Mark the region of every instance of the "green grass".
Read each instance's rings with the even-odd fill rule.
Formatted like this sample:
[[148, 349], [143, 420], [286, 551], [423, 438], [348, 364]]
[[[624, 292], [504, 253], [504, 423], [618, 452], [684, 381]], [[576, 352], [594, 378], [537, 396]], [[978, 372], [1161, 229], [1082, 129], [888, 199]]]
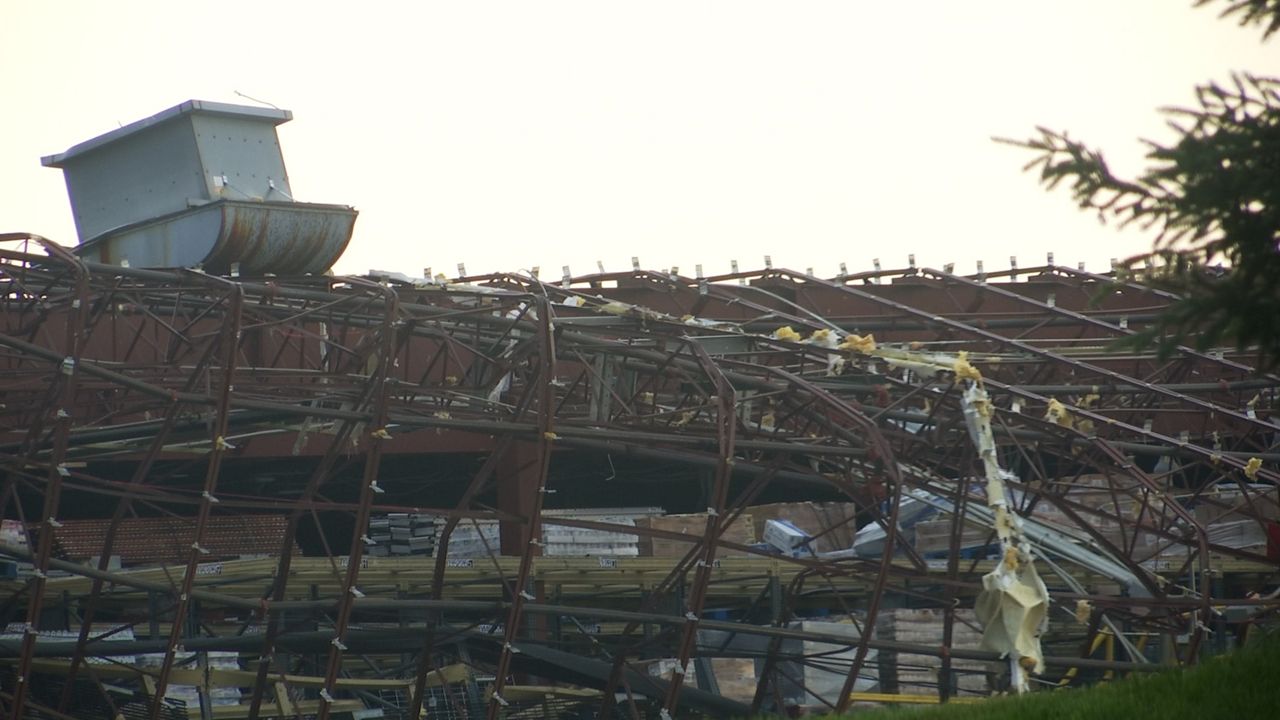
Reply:
[[868, 712], [856, 712], [846, 717], [874, 720], [888, 718], [932, 720], [1052, 720], [1112, 718], [1128, 720], [1151, 718], [1166, 720], [1173, 718], [1244, 720], [1255, 718], [1280, 718], [1280, 633], [1272, 633], [1267, 637], [1257, 637], [1246, 647], [1234, 653], [1209, 659], [1196, 667], [1139, 675], [1105, 685], [1077, 690], [1039, 692], [1023, 697], [997, 698], [977, 704], [918, 708], [890, 708]]

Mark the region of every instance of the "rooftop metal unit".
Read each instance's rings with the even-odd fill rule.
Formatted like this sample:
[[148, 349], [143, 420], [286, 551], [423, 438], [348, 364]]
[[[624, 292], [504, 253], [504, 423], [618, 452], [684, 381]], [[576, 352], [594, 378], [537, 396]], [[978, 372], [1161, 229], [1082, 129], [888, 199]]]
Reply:
[[141, 267], [200, 267], [215, 273], [229, 273], [237, 262], [243, 274], [324, 272], [335, 262], [349, 242], [357, 212], [348, 206], [296, 202], [293, 197], [275, 127], [292, 119], [292, 112], [282, 110], [191, 100], [72, 147], [65, 152], [42, 158], [42, 165], [63, 169], [80, 242], [76, 254], [97, 261]]

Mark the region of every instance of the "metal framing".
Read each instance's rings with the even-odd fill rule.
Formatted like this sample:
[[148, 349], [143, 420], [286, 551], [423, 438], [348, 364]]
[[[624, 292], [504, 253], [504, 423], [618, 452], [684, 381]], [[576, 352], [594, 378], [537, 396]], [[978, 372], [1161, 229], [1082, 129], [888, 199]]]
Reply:
[[[360, 679], [403, 679], [402, 717], [420, 714], [436, 675], [460, 662], [493, 679], [470, 712], [500, 718], [537, 681], [594, 687], [601, 714], [779, 712], [784, 692], [820, 666], [844, 677], [834, 698], [803, 690], [810, 704], [844, 710], [876, 650], [938, 658], [935, 697], [950, 700], [955, 659], [994, 660], [991, 652], [950, 647], [958, 607], [971, 607], [990, 561], [962, 556], [965, 528], [979, 518], [978, 468], [950, 358], [964, 357], [981, 371], [993, 403], [992, 428], [1022, 515], [1050, 508], [1069, 524], [1059, 539], [1037, 539], [1056, 609], [1046, 643], [1049, 684], [1079, 682], [1091, 671], [1134, 671], [1163, 662], [1194, 662], [1233, 606], [1257, 622], [1276, 612], [1276, 601], [1249, 595], [1277, 583], [1275, 555], [1216, 542], [1209, 531], [1218, 514], [1276, 527], [1277, 377], [1254, 372], [1239, 353], [1182, 351], [1170, 359], [1111, 347], [1170, 301], [1139, 286], [1054, 266], [977, 277], [913, 268], [826, 278], [774, 268], [704, 279], [640, 270], [543, 282], [533, 276], [502, 275], [412, 282], [383, 277], [218, 278], [193, 270], [145, 270], [86, 263], [35, 236], [9, 235], [0, 256], [0, 459], [5, 517], [27, 524], [31, 547], [4, 546], [25, 573], [0, 585], [13, 640], [0, 640], [3, 714], [10, 717], [77, 715], [86, 682], [106, 703], [129, 702], [104, 684], [89, 659], [156, 651], [164, 660], [142, 686], [151, 719], [170, 712], [161, 698], [187, 656], [224, 648], [242, 653], [245, 716], [266, 716], [292, 702], [312, 702], [319, 718], [372, 698]], [[642, 493], [646, 466], [686, 480], [673, 509], [705, 512], [700, 533], [684, 534], [557, 516], [554, 524], [688, 543], [682, 558], [543, 558], [540, 541], [547, 508], [566, 507], [622, 467], [619, 492]], [[879, 554], [784, 557], [728, 539], [727, 529], [763, 498], [841, 500], [859, 507], [858, 523], [886, 529]], [[117, 534], [137, 515], [191, 517], [190, 551], [173, 567], [113, 570]], [[447, 519], [434, 559], [368, 558], [368, 518], [386, 512], [433, 513]], [[217, 517], [255, 513], [289, 518], [274, 559], [223, 559], [205, 531]], [[950, 508], [949, 547], [942, 561], [927, 558], [898, 533], [902, 503], [922, 491]], [[885, 640], [876, 615], [900, 608], [934, 608], [945, 616], [942, 646]], [[57, 558], [59, 528], [73, 517], [112, 517], [97, 563], [82, 565]], [[710, 657], [755, 658], [762, 677], [753, 698], [733, 702], [711, 692]], [[503, 537], [487, 558], [451, 559], [449, 536], [477, 519], [500, 522]], [[853, 627], [852, 636], [800, 629], [794, 621], [819, 608]], [[60, 693], [30, 694], [49, 657], [68, 657]], [[107, 641], [95, 627], [130, 626], [138, 641]], [[1120, 634], [1118, 654], [1097, 659], [1100, 634]], [[873, 332], [883, 353], [838, 341]], [[646, 669], [662, 657], [675, 671], [660, 677]], [[1082, 487], [1109, 503], [1080, 502]], [[192, 716], [212, 717], [207, 701]]]

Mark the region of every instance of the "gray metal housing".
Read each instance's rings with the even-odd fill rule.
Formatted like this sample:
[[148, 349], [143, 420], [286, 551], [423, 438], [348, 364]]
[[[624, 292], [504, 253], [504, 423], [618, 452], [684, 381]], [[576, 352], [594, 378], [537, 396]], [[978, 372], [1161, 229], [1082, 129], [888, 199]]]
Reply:
[[275, 273], [323, 272], [331, 267], [349, 242], [356, 214], [349, 206], [295, 203], [275, 128], [293, 117], [285, 110], [192, 100], [79, 144], [62, 153], [42, 158], [42, 165], [63, 169], [80, 243], [76, 253], [112, 263], [148, 267], [201, 267], [211, 272]]
[[157, 114], [79, 144], [63, 153], [42, 158], [42, 165], [63, 170], [81, 243], [121, 227], [219, 199], [289, 201], [292, 195], [275, 127], [293, 118], [289, 111], [191, 100]]

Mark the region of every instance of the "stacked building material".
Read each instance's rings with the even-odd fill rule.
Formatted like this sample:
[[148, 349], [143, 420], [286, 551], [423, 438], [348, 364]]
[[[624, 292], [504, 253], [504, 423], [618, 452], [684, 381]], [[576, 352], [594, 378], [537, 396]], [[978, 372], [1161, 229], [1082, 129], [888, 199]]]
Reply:
[[[0, 544], [25, 551], [29, 549], [29, 538], [24, 524], [17, 520], [6, 519], [0, 522]], [[18, 576], [20, 566], [24, 571], [30, 568], [30, 563], [22, 563], [6, 560], [0, 560], [0, 579], [12, 579]]]
[[[89, 632], [95, 642], [132, 642], [137, 639], [132, 627], [106, 623], [92, 623]], [[53, 629], [43, 629], [38, 631], [37, 636], [40, 641], [61, 642], [75, 642], [79, 635], [79, 627], [67, 630]], [[118, 663], [128, 665], [136, 664], [137, 656], [130, 654], [114, 654], [110, 656], [88, 656], [84, 659], [89, 663], [106, 665]], [[27, 630], [27, 624], [19, 622], [7, 624], [0, 632], [0, 640], [12, 643], [20, 643]]]
[[[641, 518], [636, 521], [636, 527], [689, 535], [689, 540], [659, 537], [641, 537], [639, 544], [640, 556], [673, 557], [684, 556], [693, 546], [693, 542], [703, 537], [706, 531], [708, 516], [706, 512]], [[724, 531], [719, 540], [742, 545], [754, 544], [756, 538], [751, 517], [744, 513], [736, 518]], [[746, 555], [741, 551], [722, 546], [716, 551], [719, 557]]]
[[[196, 668], [203, 662], [209, 669], [232, 670], [240, 670], [238, 653], [223, 651], [211, 651], [204, 654], [205, 658], [200, 658], [197, 653], [181, 653], [175, 656], [174, 667]], [[200, 690], [195, 686], [171, 683], [166, 687], [165, 698], [182, 701], [189, 710], [195, 710], [198, 718], [200, 705]], [[210, 705], [216, 707], [237, 706], [241, 699], [241, 690], [237, 687], [227, 687], [216, 685], [207, 690]], [[137, 656], [137, 665], [141, 668], [158, 668], [163, 664], [164, 653], [148, 653]]]
[[815, 538], [810, 544], [811, 549], [817, 553], [846, 549], [850, 547], [857, 529], [856, 519], [857, 507], [854, 503], [838, 502], [794, 502], [790, 503], [776, 503], [749, 507], [746, 511], [751, 517], [756, 538], [763, 538], [765, 524], [769, 519], [787, 521]]
[[[119, 557], [122, 567], [166, 563], [183, 564], [191, 554], [195, 525], [190, 517], [158, 517], [153, 518], [128, 518], [121, 522], [115, 534], [111, 554]], [[200, 558], [206, 561], [278, 555], [288, 522], [286, 517], [279, 515], [210, 515], [199, 546], [208, 552]], [[63, 520], [55, 534], [55, 551], [60, 557], [75, 561], [95, 560], [101, 555], [105, 538], [112, 521], [108, 519]], [[294, 554], [302, 554], [295, 543], [293, 549]]]
[[436, 517], [432, 515], [413, 513], [391, 513], [384, 515], [377, 515], [370, 518], [368, 536], [373, 543], [368, 549], [368, 555], [375, 556], [432, 555], [438, 533]]
[[1247, 496], [1237, 488], [1209, 489], [1202, 495], [1194, 510], [1197, 521], [1207, 526], [1216, 523], [1246, 520], [1257, 521], [1254, 514], [1266, 521], [1280, 521], [1280, 488], [1273, 486], [1249, 485], [1250, 494]]
[[[389, 513], [370, 516], [367, 534], [370, 542], [366, 551], [368, 555], [376, 557], [433, 556], [447, 520], [444, 516], [420, 513]], [[456, 526], [450, 536], [449, 558], [477, 558], [499, 553], [499, 528], [497, 520], [464, 518]]]
[[[881, 691], [905, 694], [937, 695], [941, 669], [941, 659], [937, 656], [885, 651], [879, 654]], [[876, 625], [876, 636], [880, 639], [936, 647], [943, 647], [945, 611], [939, 609], [885, 609], [878, 614]], [[951, 663], [953, 692], [966, 693], [987, 693], [987, 664], [976, 661], [953, 659]], [[949, 648], [977, 649], [981, 638], [980, 629], [972, 609], [956, 609]]]
[[752, 702], [759, 682], [755, 667], [755, 661], [749, 658], [711, 658], [711, 667], [721, 696], [726, 697], [746, 703]]
[[[915, 550], [924, 557], [945, 557], [951, 548], [952, 517], [948, 515], [934, 520], [920, 521], [915, 526]], [[968, 557], [983, 554], [994, 544], [994, 531], [984, 526], [970, 522], [966, 522], [961, 532], [960, 545], [961, 557]]]
[[[755, 656], [754, 660], [714, 657], [711, 664], [722, 696], [745, 702], [751, 701], [766, 663], [763, 656], [776, 650], [778, 659], [774, 665], [776, 686], [767, 692], [767, 702], [772, 704], [779, 696], [786, 707], [809, 706], [815, 708], [828, 708], [837, 702], [855, 656], [860, 629], [849, 621], [800, 620], [788, 623], [788, 629], [831, 637], [832, 641], [821, 641], [791, 637], [781, 638], [775, 649], [772, 639], [761, 636], [714, 630], [700, 630], [698, 634], [698, 652], [708, 656], [741, 654]], [[878, 681], [877, 649], [871, 648], [867, 653], [853, 689], [859, 692], [875, 691]]]
[[5, 519], [0, 522], [0, 543], [9, 546], [27, 549], [29, 545], [29, 539], [25, 527], [20, 521], [16, 520]]
[[[638, 537], [633, 533], [556, 524], [555, 518], [577, 519], [635, 528], [638, 519], [662, 515], [662, 509], [655, 507], [639, 508], [610, 508], [545, 510], [542, 532], [542, 547], [544, 556], [569, 557], [608, 556], [613, 557], [634, 557], [639, 554]], [[368, 535], [371, 542], [367, 552], [373, 556], [389, 556], [434, 555], [446, 518], [428, 514], [390, 513], [370, 516]], [[488, 519], [467, 519], [460, 520], [450, 537], [449, 556], [458, 559], [486, 557], [491, 553], [497, 554], [500, 546], [498, 521]]]
[[[838, 700], [856, 653], [856, 646], [860, 633], [858, 628], [849, 622], [834, 622], [807, 620], [790, 624], [789, 627], [803, 631], [848, 637], [848, 644], [842, 644], [805, 640], [784, 641], [783, 652], [795, 656], [803, 656], [804, 660], [788, 660], [780, 663], [779, 690], [787, 705], [818, 706], [834, 705]], [[853, 689], [862, 692], [875, 690], [878, 682], [878, 651], [871, 649], [866, 656]], [[755, 667], [760, 671], [762, 663], [758, 660]]]
[[1048, 496], [1061, 496], [1067, 506], [1076, 508], [1075, 512], [1088, 520], [1089, 525], [1104, 531], [1117, 527], [1117, 521], [1098, 516], [1095, 512], [1126, 519], [1133, 519], [1141, 510], [1140, 498], [1147, 497], [1158, 511], [1160, 504], [1159, 500], [1150, 496], [1148, 490], [1130, 479], [1109, 478], [1099, 475], [1083, 475], [1072, 479], [1054, 483], [1050, 486], [1034, 488], [1040, 494], [1037, 502], [1027, 508], [1020, 493], [1015, 493], [1019, 512], [1037, 519], [1070, 528], [1080, 526], [1069, 513], [1049, 500]]
[[1267, 542], [1267, 534], [1263, 528], [1256, 520], [1237, 520], [1210, 524], [1207, 528], [1207, 539], [1209, 543], [1236, 549], [1266, 548]]
[[619, 557], [634, 557], [639, 555], [639, 536], [630, 533], [554, 524], [554, 519], [558, 517], [591, 521], [631, 527], [635, 527], [638, 520], [660, 516], [663, 512], [660, 507], [643, 508], [614, 508], [551, 510], [544, 511], [543, 536], [543, 552], [544, 556], [571, 557], [602, 556]]
[[[463, 559], [470, 558], [483, 558], [500, 554], [500, 544], [499, 523], [495, 520], [470, 518], [461, 520], [450, 535], [448, 547], [448, 557]], [[443, 530], [444, 521], [435, 524], [437, 532]], [[436, 541], [433, 545], [432, 553], [439, 539], [433, 537]]]

